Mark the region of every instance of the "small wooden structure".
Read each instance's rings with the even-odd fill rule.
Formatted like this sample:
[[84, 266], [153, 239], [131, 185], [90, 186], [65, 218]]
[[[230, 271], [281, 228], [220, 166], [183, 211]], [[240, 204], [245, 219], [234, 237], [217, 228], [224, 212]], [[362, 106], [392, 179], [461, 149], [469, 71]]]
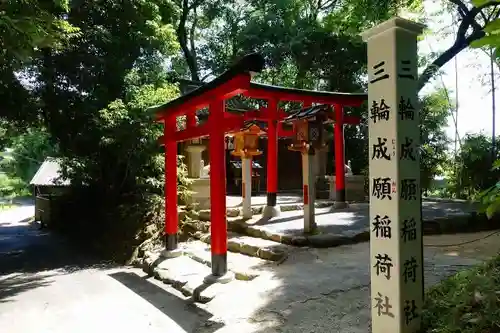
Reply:
[[58, 198], [65, 193], [66, 193], [70, 185], [70, 181], [61, 178], [61, 169], [60, 162], [57, 158], [47, 157], [30, 182], [30, 185], [34, 186], [35, 204], [35, 220], [40, 221], [42, 226], [48, 226], [55, 221], [54, 220], [57, 214], [59, 201]]
[[292, 143], [289, 148], [290, 150], [295, 151], [306, 152], [311, 149], [317, 150], [325, 148], [324, 131], [324, 124], [330, 122], [328, 113], [333, 113], [332, 107], [329, 105], [322, 104], [308, 107], [298, 110], [283, 120], [283, 122], [293, 124], [294, 134], [292, 137]]
[[[257, 194], [261, 192], [260, 174], [257, 169], [264, 169], [259, 162], [252, 160], [252, 194]], [[242, 187], [242, 161], [230, 161], [230, 164], [234, 171], [234, 179], [235, 185], [241, 193]]]

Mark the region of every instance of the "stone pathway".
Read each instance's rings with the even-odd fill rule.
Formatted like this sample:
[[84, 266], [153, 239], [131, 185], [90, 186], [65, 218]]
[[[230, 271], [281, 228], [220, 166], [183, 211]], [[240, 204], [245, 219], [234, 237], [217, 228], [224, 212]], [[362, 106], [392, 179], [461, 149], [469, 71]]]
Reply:
[[0, 331], [12, 333], [87, 333], [91, 332], [152, 333], [194, 333], [202, 326], [204, 332], [213, 332], [222, 325], [211, 321], [212, 315], [204, 310], [191, 304], [183, 295], [161, 283], [157, 285], [144, 279], [139, 270], [126, 267], [118, 267], [111, 263], [103, 262], [83, 254], [72, 247], [70, 243], [58, 236], [27, 222], [22, 222], [24, 215], [18, 210], [0, 213]]
[[[63, 239], [46, 231], [42, 231], [26, 222], [5, 219], [0, 221], [0, 247], [9, 253], [0, 253], [0, 326], [3, 331], [11, 333], [116, 332], [131, 333], [141, 332], [148, 333], [164, 332], [185, 333], [355, 333], [368, 332], [370, 317], [369, 294], [369, 242], [326, 249], [287, 246], [287, 256], [278, 261], [266, 260], [239, 253], [228, 253], [228, 265], [237, 278], [227, 284], [205, 285], [202, 280], [210, 271], [210, 254], [208, 245], [200, 241], [182, 243], [185, 255], [159, 263], [153, 251], [144, 261], [148, 264], [145, 270], [155, 275], [149, 277], [140, 270], [101, 262], [79, 252]], [[425, 281], [427, 286], [480, 261], [474, 252], [461, 253], [454, 247], [428, 247], [425, 252]], [[474, 234], [455, 236], [450, 235], [442, 236], [425, 237], [426, 244], [442, 245], [473, 239]], [[488, 248], [490, 254], [500, 249], [499, 238], [490, 237], [486, 246], [473, 245], [479, 249]]]
[[[328, 234], [350, 238], [368, 231], [370, 227], [369, 214], [369, 203], [351, 203], [347, 209], [337, 210], [333, 207], [321, 208], [316, 208], [316, 223], [320, 234]], [[296, 210], [284, 212], [278, 217], [269, 220], [263, 219], [261, 215], [255, 215], [251, 220], [243, 222], [249, 234], [259, 237], [260, 234], [266, 234], [269, 238], [273, 235], [282, 242], [287, 243], [291, 243], [291, 239], [295, 237], [303, 237], [303, 228], [304, 224], [303, 211]], [[424, 222], [433, 222], [442, 223], [452, 219], [456, 221], [463, 217], [467, 218], [476, 208], [474, 205], [466, 203], [438, 202], [423, 202], [423, 218]], [[231, 222], [241, 223], [241, 220], [236, 220]]]
[[[249, 220], [242, 218], [238, 207], [228, 208], [228, 246], [231, 251], [259, 257], [266, 260], [281, 261], [294, 246], [308, 246], [320, 248], [331, 247], [368, 241], [370, 233], [369, 208], [369, 203], [351, 203], [347, 209], [335, 209], [329, 200], [317, 200], [316, 216], [317, 232], [312, 235], [304, 235], [303, 230], [304, 223], [301, 199], [298, 195], [281, 196], [284, 203], [280, 206], [285, 209], [280, 216], [269, 220], [262, 217], [261, 212], [262, 206], [253, 206], [254, 216]], [[465, 227], [469, 225], [470, 216], [477, 209], [476, 205], [461, 201], [423, 201], [424, 233], [429, 234], [463, 231]], [[210, 245], [209, 225], [210, 211], [202, 211], [197, 214], [189, 215], [195, 220], [206, 221], [205, 225], [195, 234], [196, 238]], [[228, 197], [228, 201], [234, 201], [241, 198]], [[256, 201], [260, 200], [265, 203], [265, 198], [257, 196]]]
[[[368, 332], [370, 319], [369, 294], [370, 271], [369, 266], [369, 242], [327, 249], [301, 248], [293, 248], [284, 262], [270, 262], [239, 254], [229, 253], [229, 269], [251, 278], [237, 279], [227, 284], [206, 285], [201, 282], [204, 276], [210, 273], [210, 269], [189, 269], [190, 264], [199, 267], [200, 261], [190, 261], [186, 258], [167, 259], [162, 266], [163, 274], [172, 269], [178, 277], [166, 279], [158, 274], [159, 269], [153, 269], [157, 280], [178, 289], [198, 302], [198, 307], [212, 314], [212, 320], [220, 324], [217, 333], [239, 332], [244, 333], [319, 333], [330, 332], [355, 333]], [[463, 256], [449, 251], [454, 247], [434, 248], [429, 245], [441, 245], [475, 239], [485, 235], [469, 234], [465, 235], [426, 236], [424, 240], [428, 246], [425, 250], [425, 283], [427, 287], [463, 269], [476, 264], [496, 251], [500, 250], [500, 242], [494, 243], [494, 239], [490, 240], [488, 254]], [[187, 257], [203, 249], [207, 261], [209, 257], [208, 247], [199, 242], [183, 244]], [[196, 332], [205, 332], [203, 327]]]

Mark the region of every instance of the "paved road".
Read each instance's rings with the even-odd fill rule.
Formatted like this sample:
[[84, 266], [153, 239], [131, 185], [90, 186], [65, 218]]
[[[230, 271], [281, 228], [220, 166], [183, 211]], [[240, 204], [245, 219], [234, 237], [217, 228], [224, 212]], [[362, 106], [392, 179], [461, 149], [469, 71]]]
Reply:
[[210, 315], [199, 309], [192, 307], [180, 295], [176, 296], [134, 274], [136, 270], [113, 266], [81, 254], [69, 244], [55, 235], [40, 231], [37, 227], [25, 222], [17, 222], [24, 219], [29, 207], [0, 213], [0, 331], [12, 333], [123, 332], [121, 333], [192, 332], [208, 320]]

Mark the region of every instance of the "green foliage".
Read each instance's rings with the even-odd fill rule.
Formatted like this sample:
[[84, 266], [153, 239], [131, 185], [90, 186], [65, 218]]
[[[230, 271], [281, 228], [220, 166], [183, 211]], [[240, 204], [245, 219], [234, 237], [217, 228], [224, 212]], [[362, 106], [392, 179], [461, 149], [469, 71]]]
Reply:
[[37, 48], [49, 47], [60, 48], [66, 45], [69, 39], [77, 35], [78, 29], [72, 26], [66, 21], [60, 18], [62, 13], [66, 13], [69, 9], [69, 0], [44, 1], [24, 0], [6, 0], [1, 2], [0, 7], [0, 44], [2, 51], [2, 59], [14, 58], [23, 61], [27, 61]]
[[29, 190], [27, 189], [26, 182], [21, 179], [17, 177], [10, 177], [4, 173], [0, 173], [0, 198], [5, 198], [10, 199], [21, 196], [25, 196], [30, 194]]
[[46, 130], [38, 128], [28, 128], [22, 133], [10, 138], [7, 146], [9, 151], [4, 155], [4, 159], [0, 163], [0, 169], [11, 177], [18, 177], [27, 185], [47, 156], [56, 157], [58, 154], [57, 147], [50, 142], [50, 135]]
[[157, 140], [162, 134], [162, 126], [155, 123], [153, 114], [146, 112], [147, 107], [167, 101], [178, 96], [178, 90], [176, 86], [165, 84], [159, 87], [146, 85], [136, 89], [124, 100], [119, 99], [112, 102], [105, 108], [99, 111], [98, 116], [94, 119], [92, 128], [93, 134], [99, 139], [92, 148], [91, 153], [82, 158], [68, 159], [65, 164], [67, 177], [77, 186], [86, 186], [99, 188], [102, 195], [107, 198], [119, 196], [139, 189], [144, 192], [161, 194], [163, 190], [162, 186], [164, 170], [163, 159]]
[[[500, 210], [500, 181], [497, 181], [496, 184], [485, 190], [479, 193], [478, 197], [488, 218], [490, 218], [496, 213]], [[500, 160], [496, 160], [493, 165], [492, 170], [494, 172], [498, 172], [500, 169]]]
[[[78, 209], [89, 206], [93, 207], [92, 216], [85, 215], [73, 218], [78, 220], [79, 230], [85, 232], [100, 230], [98, 238], [101, 242], [106, 238], [111, 239], [116, 248], [107, 250], [114, 252], [118, 249], [122, 251], [120, 259], [125, 259], [142, 239], [138, 236], [145, 224], [150, 223], [152, 213], [158, 224], [163, 223], [160, 210], [164, 205], [164, 160], [163, 151], [158, 143], [158, 138], [163, 134], [162, 126], [154, 122], [154, 114], [145, 111], [149, 107], [176, 98], [179, 94], [176, 86], [165, 83], [159, 86], [147, 85], [128, 89], [130, 92], [126, 98], [113, 101], [106, 108], [102, 109], [94, 120], [92, 128], [93, 135], [100, 139], [93, 142], [87, 155], [67, 158], [63, 162], [64, 176], [71, 179], [74, 190], [72, 199], [81, 201], [82, 205]], [[177, 188], [180, 200], [186, 200], [189, 196], [187, 170], [179, 157], [177, 170], [178, 180]]]
[[[499, 49], [500, 45], [500, 19], [498, 18], [487, 23], [483, 30], [486, 34], [485, 36], [478, 40], [472, 42], [470, 46], [473, 48], [479, 48], [486, 47], [491, 48], [495, 51], [495, 55], [497, 58], [500, 57]], [[479, 7], [484, 6], [488, 4], [500, 4], [500, 0], [471, 0], [475, 7]], [[493, 10], [497, 10], [495, 7]]]
[[457, 333], [466, 332], [474, 333], [495, 332], [500, 329], [500, 303], [498, 287], [500, 280], [500, 256], [475, 268], [460, 272], [429, 289], [426, 294], [423, 315], [423, 332]]
[[421, 135], [421, 183], [422, 189], [429, 189], [435, 176], [442, 174], [448, 160], [446, 152], [447, 148], [448, 140], [444, 129], [447, 124], [447, 118], [450, 113], [450, 106], [447, 99], [447, 92], [442, 89], [423, 97], [421, 101], [421, 123], [420, 127]]
[[[460, 151], [455, 158], [449, 176], [449, 180], [452, 191], [459, 198], [468, 199], [473, 198], [481, 192], [487, 189], [494, 184], [500, 175], [500, 170], [491, 170], [492, 160], [491, 149], [492, 145], [491, 138], [481, 134], [468, 134], [463, 138]], [[497, 154], [500, 145], [496, 147]]]

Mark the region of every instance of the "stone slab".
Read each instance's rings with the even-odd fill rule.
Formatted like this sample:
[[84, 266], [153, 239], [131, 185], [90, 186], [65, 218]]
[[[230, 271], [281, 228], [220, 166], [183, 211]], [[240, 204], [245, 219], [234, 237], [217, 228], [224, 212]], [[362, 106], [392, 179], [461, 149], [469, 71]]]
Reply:
[[[329, 233], [342, 235], [357, 229], [363, 229], [369, 227], [369, 203], [355, 203], [345, 209], [337, 210], [330, 208], [324, 208], [316, 209], [316, 221], [319, 230], [323, 233]], [[259, 222], [253, 223], [252, 228], [264, 230], [285, 235], [298, 235], [302, 234], [303, 226], [303, 215], [301, 211], [285, 212], [280, 216], [264, 222], [259, 226]], [[451, 203], [423, 202], [423, 217], [424, 221], [432, 221], [444, 218], [470, 216], [476, 206], [462, 203]], [[259, 219], [258, 216], [253, 219]]]
[[180, 257], [163, 260], [154, 268], [154, 277], [170, 285], [179, 290], [194, 276], [199, 276], [203, 277], [211, 273], [210, 268], [185, 256], [180, 256]]
[[[351, 203], [348, 208], [338, 209], [331, 207], [316, 209], [316, 222], [318, 229], [314, 235], [303, 235], [303, 211], [282, 212], [281, 216], [270, 219], [263, 218], [261, 215], [253, 216], [252, 219], [246, 220], [236, 218], [228, 219], [228, 228], [232, 231], [281, 243], [298, 246], [330, 247], [354, 243], [369, 240], [369, 203]], [[463, 231], [470, 223], [470, 218], [478, 207], [475, 203], [451, 202], [423, 202], [424, 233], [431, 234]]]
[[[233, 232], [229, 232], [227, 245], [228, 251], [243, 254], [248, 256], [257, 257], [265, 260], [276, 261], [280, 262], [286, 258], [288, 254], [293, 248], [291, 246], [270, 240], [238, 234]], [[210, 245], [210, 235], [207, 234], [200, 237], [200, 240]]]
[[[228, 269], [234, 273], [237, 280], [242, 280], [247, 281], [252, 280], [258, 276], [259, 276], [262, 269], [270, 265], [269, 261], [257, 257], [253, 257], [239, 253], [229, 252], [227, 253]], [[189, 242], [189, 248], [186, 252], [186, 255], [190, 256], [191, 258], [208, 266], [211, 267], [211, 257], [210, 246], [201, 241]]]
[[[210, 209], [205, 209], [197, 211], [192, 211], [187, 214], [190, 217], [202, 221], [210, 221]], [[295, 203], [288, 203], [278, 204], [281, 212], [302, 210], [304, 205], [300, 202]], [[227, 207], [226, 212], [228, 218], [240, 217], [242, 214], [242, 209], [238, 207]], [[321, 208], [330, 207], [334, 205], [334, 201], [328, 200], [316, 200], [315, 205], [316, 208]], [[265, 207], [265, 205], [258, 205], [252, 203], [252, 215], [257, 215], [262, 214]]]

